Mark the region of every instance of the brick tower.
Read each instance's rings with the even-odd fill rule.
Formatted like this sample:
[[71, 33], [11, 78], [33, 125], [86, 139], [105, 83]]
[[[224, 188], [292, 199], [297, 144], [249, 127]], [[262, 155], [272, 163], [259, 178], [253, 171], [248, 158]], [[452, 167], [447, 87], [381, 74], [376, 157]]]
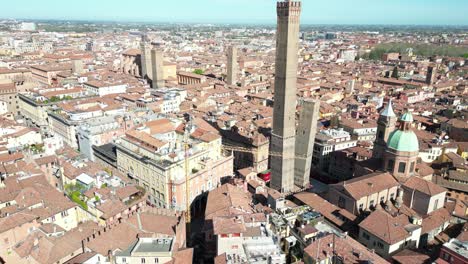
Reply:
[[141, 53], [141, 57], [140, 61], [141, 65], [141, 77], [145, 79], [152, 79], [152, 75], [151, 54], [151, 49], [148, 44], [148, 38], [146, 34], [143, 34], [141, 37], [140, 47]]
[[237, 81], [238, 68], [237, 59], [237, 47], [235, 46], [231, 46], [228, 48], [227, 61], [227, 83], [230, 85], [236, 85]]
[[273, 128], [271, 138], [271, 151], [277, 153], [281, 153], [281, 156], [271, 156], [271, 170], [272, 174], [271, 183], [271, 187], [282, 192], [289, 192], [293, 190], [294, 186], [294, 169], [295, 137], [296, 86], [297, 79], [298, 57], [298, 45], [301, 9], [301, 1], [286, 0], [277, 2], [277, 26], [276, 59], [276, 67], [274, 91]]
[[151, 50], [152, 70], [152, 88], [156, 89], [163, 88], [164, 88], [165, 84], [165, 83], [163, 75], [163, 54], [162, 50], [158, 47], [156, 47]]
[[313, 151], [318, 120], [320, 108], [320, 100], [305, 99], [302, 104], [302, 109], [300, 115], [296, 138], [295, 149], [295, 169], [294, 184], [300, 188], [309, 186], [310, 182], [310, 175]]

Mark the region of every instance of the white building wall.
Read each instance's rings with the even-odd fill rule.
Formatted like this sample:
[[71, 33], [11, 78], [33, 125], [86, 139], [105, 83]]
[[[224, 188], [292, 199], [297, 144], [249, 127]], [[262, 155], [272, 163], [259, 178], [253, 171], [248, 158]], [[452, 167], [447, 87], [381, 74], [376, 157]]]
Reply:
[[225, 253], [227, 254], [225, 255], [234, 255], [232, 254], [240, 255], [244, 255], [245, 253], [243, 249], [242, 243], [243, 241], [243, 237], [231, 237], [223, 238], [218, 235], [217, 244], [217, 254], [219, 255]]
[[15, 137], [10, 137], [8, 140], [7, 148], [9, 149], [18, 148], [22, 147], [26, 145], [41, 144], [43, 143], [41, 134], [39, 132], [31, 131], [23, 135]]
[[[374, 249], [376, 253], [385, 258], [389, 257], [393, 253], [399, 250], [410, 246], [414, 243], [417, 248], [419, 245], [419, 241], [421, 234], [421, 230], [420, 226], [419, 228], [415, 230], [411, 233], [405, 239], [400, 241], [393, 244], [389, 244], [377, 237], [372, 234], [361, 228], [360, 227], [359, 234], [359, 242], [366, 246], [369, 249]], [[364, 233], [369, 234], [369, 239], [364, 238]]]

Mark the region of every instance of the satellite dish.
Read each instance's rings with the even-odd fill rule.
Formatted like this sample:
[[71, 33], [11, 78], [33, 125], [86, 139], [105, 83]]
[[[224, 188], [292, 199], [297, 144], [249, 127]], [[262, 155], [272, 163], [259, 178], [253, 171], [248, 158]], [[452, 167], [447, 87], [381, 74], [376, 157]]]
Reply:
[[449, 136], [447, 135], [443, 138], [448, 139], [449, 139]]

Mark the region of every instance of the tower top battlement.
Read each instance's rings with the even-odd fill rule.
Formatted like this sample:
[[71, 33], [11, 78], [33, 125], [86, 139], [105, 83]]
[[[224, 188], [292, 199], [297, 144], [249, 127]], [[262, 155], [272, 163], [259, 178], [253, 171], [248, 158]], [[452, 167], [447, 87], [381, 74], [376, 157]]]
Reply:
[[290, 0], [286, 0], [284, 1], [278, 1], [277, 4], [277, 8], [281, 8], [294, 7], [299, 7], [300, 9], [302, 2], [299, 0], [293, 0], [295, 1]]
[[302, 2], [298, 1], [279, 1], [281, 2], [277, 2], [277, 13], [278, 17], [294, 17], [298, 19], [300, 17], [301, 9]]

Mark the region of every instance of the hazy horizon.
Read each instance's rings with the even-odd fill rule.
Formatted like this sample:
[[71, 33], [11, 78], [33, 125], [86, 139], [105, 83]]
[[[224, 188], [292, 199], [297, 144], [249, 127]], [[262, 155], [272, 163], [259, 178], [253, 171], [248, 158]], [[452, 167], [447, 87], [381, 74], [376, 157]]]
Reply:
[[[128, 23], [180, 23], [203, 24], [276, 24], [275, 0], [203, 0], [197, 1], [189, 0], [167, 1], [136, 0], [130, 2], [106, 0], [95, 1], [89, 0], [83, 0], [79, 2], [59, 2], [51, 0], [34, 1], [30, 0], [2, 2], [3, 7], [0, 11], [2, 19], [77, 21]], [[420, 26], [468, 26], [468, 18], [465, 13], [468, 9], [468, 1], [462, 0], [448, 0], [444, 1], [432, 0], [383, 0], [379, 1], [365, 0], [330, 0], [326, 1], [302, 0], [303, 6], [301, 22], [306, 25], [367, 25]], [[28, 6], [27, 10], [23, 6]]]
[[[244, 26], [242, 25], [251, 26], [257, 26], [255, 25], [264, 26], [262, 25], [276, 27], [276, 21], [272, 22], [245, 23], [241, 22], [210, 22], [188, 21], [154, 21], [110, 20], [102, 20], [96, 19], [92, 20], [84, 19], [58, 19], [51, 18], [47, 19], [43, 18], [16, 18], [0, 17], [0, 20], [15, 20], [17, 21], [42, 23], [47, 22], [78, 22], [83, 23], [87, 22], [92, 23], [113, 23], [146, 24], [156, 24], [154, 25], [161, 24], [168, 25], [173, 24], [194, 25], [198, 25], [233, 26]], [[379, 24], [371, 23], [367, 24], [345, 23], [301, 23], [301, 26], [371, 26], [376, 26], [415, 27], [467, 27], [468, 29], [468, 24], [383, 24]]]

